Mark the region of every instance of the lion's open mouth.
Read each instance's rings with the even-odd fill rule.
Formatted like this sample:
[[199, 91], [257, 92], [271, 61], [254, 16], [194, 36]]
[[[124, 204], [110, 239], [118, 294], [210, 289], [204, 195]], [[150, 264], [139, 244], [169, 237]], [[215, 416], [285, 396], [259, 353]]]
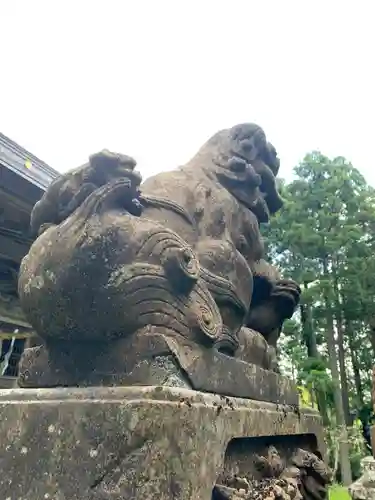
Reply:
[[250, 186], [247, 192], [239, 186], [237, 186], [233, 189], [233, 193], [241, 204], [253, 212], [259, 223], [267, 223], [272, 215], [278, 211], [282, 207], [283, 203], [282, 199], [280, 196], [274, 183], [273, 184], [265, 182], [261, 174], [258, 175], [261, 177], [261, 182], [258, 187]]

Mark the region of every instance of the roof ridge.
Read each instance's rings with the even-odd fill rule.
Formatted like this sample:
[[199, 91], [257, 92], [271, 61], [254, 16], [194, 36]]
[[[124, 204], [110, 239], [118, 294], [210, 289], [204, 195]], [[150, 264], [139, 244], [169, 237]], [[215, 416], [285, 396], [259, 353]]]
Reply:
[[29, 159], [33, 163], [40, 167], [44, 170], [49, 174], [53, 176], [59, 175], [59, 172], [54, 169], [45, 162], [21, 146], [16, 142], [8, 137], [4, 134], [0, 132], [0, 146], [2, 145], [9, 148], [10, 150], [19, 155], [26, 160]]
[[5, 167], [20, 175], [40, 188], [45, 190], [54, 179], [60, 175], [59, 172], [54, 169], [34, 155], [25, 149], [17, 143], [0, 132], [0, 163]]

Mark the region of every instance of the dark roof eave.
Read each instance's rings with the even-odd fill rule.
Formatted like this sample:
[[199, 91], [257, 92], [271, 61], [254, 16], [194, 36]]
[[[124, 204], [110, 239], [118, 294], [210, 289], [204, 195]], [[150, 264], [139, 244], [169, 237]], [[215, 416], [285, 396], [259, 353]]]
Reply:
[[2, 165], [31, 183], [43, 191], [45, 191], [50, 183], [48, 182], [44, 182], [39, 179], [37, 179], [35, 175], [33, 175], [30, 173], [22, 171], [21, 169], [14, 166], [13, 166], [7, 162], [3, 161], [0, 157], [0, 161], [1, 165]]
[[[32, 154], [4, 135], [0, 133], [0, 163], [10, 170], [19, 175], [42, 190], [46, 190], [48, 186], [55, 178], [59, 176], [58, 172]], [[32, 168], [26, 168], [26, 161], [30, 161], [32, 165]]]

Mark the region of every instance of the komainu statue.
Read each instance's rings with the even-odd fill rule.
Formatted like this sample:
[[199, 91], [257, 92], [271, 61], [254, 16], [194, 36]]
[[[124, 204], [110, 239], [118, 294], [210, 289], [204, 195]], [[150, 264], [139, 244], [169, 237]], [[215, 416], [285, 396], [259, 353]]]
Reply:
[[[51, 472], [58, 489], [37, 489], [39, 496], [30, 496], [30, 490], [20, 489], [17, 494], [34, 500], [38, 498], [91, 499], [149, 498], [168, 499], [254, 498], [271, 494], [285, 498], [324, 498], [329, 474], [321, 459], [324, 453], [318, 417], [314, 412], [300, 413], [298, 395], [291, 381], [279, 375], [276, 357], [277, 342], [284, 320], [291, 317], [301, 294], [297, 283], [283, 278], [266, 260], [259, 226], [283, 206], [275, 179], [280, 166], [276, 151], [258, 125], [244, 123], [215, 134], [187, 164], [172, 172], [158, 174], [142, 183], [133, 158], [105, 150], [90, 157], [88, 163], [57, 178], [32, 211], [31, 228], [36, 239], [20, 266], [19, 295], [24, 312], [44, 343], [25, 352], [20, 366], [18, 398], [45, 397], [44, 408], [60, 400], [59, 415], [49, 413], [50, 428], [64, 427], [63, 407], [71, 416], [77, 443], [72, 445], [79, 460], [85, 449], [88, 454], [81, 462], [88, 468], [87, 481], [67, 481], [79, 473], [71, 471], [66, 448], [62, 445]], [[101, 401], [111, 424], [101, 425], [93, 412], [94, 401]], [[267, 474], [256, 466], [262, 454], [281, 464], [277, 469], [266, 467]], [[88, 419], [93, 419], [98, 435], [94, 447]], [[75, 421], [83, 407], [87, 425]], [[82, 402], [81, 410], [73, 410], [71, 399]], [[65, 480], [57, 464], [64, 462]], [[34, 433], [42, 432], [34, 421]], [[300, 457], [315, 467], [303, 465]]]

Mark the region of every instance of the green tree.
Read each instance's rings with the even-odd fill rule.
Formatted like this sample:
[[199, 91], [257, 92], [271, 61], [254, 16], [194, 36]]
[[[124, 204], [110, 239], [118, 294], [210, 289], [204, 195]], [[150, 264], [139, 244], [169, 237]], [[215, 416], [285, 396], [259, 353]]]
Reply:
[[[331, 417], [339, 429], [341, 476], [347, 485], [351, 480], [347, 434], [346, 427], [351, 424], [351, 405], [362, 406], [366, 401], [367, 361], [357, 348], [364, 339], [375, 348], [375, 333], [374, 285], [371, 279], [375, 266], [373, 262], [375, 225], [375, 198], [373, 189], [368, 186], [364, 178], [351, 164], [341, 157], [330, 159], [318, 152], [314, 152], [307, 155], [295, 171], [295, 179], [288, 184], [283, 182], [284, 208], [272, 221], [265, 233], [269, 255], [285, 273], [303, 285], [303, 293], [299, 317], [301, 328], [299, 340], [306, 347], [306, 359], [301, 359], [298, 370], [306, 385], [313, 386], [323, 419], [328, 420], [328, 391], [333, 388], [334, 411]], [[327, 379], [327, 361], [331, 377]], [[351, 366], [349, 377], [347, 366]]]

